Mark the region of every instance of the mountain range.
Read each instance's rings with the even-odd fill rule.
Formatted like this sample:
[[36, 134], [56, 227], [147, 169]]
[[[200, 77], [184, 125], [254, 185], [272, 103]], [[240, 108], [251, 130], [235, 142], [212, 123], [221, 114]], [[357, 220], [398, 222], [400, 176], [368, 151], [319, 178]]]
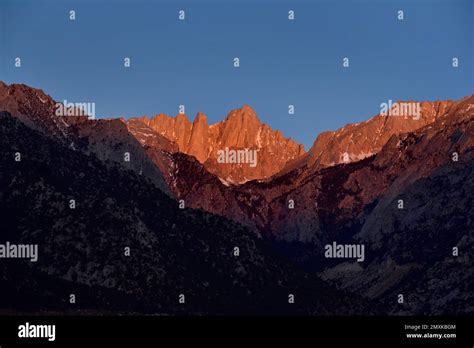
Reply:
[[[55, 284], [57, 289], [69, 289], [74, 285], [91, 300], [83, 305], [84, 310], [132, 312], [218, 314], [228, 313], [369, 314], [473, 314], [474, 273], [472, 266], [473, 228], [474, 95], [455, 101], [420, 102], [420, 115], [381, 115], [319, 135], [309, 150], [262, 123], [250, 105], [231, 111], [223, 121], [208, 126], [205, 114], [199, 112], [191, 123], [186, 115], [104, 119], [92, 119], [81, 115], [55, 116], [56, 101], [42, 91], [23, 85], [0, 83], [1, 145], [2, 156], [0, 209], [6, 214], [1, 226], [8, 240], [38, 242], [43, 256], [36, 265], [2, 263], [0, 280], [12, 296], [19, 292], [32, 301], [27, 310], [71, 310], [64, 293], [43, 293], [41, 308], [33, 306], [36, 293], [17, 277], [20, 271], [39, 284]], [[325, 258], [324, 247], [332, 242], [365, 245], [365, 261]], [[220, 163], [219, 152], [224, 151], [256, 151], [256, 166], [245, 163]], [[189, 293], [189, 306], [180, 306], [177, 299], [180, 293]], [[121, 253], [126, 245], [132, 247], [134, 257], [125, 258]], [[67, 201], [77, 199], [77, 209], [69, 211]], [[286, 297], [296, 292], [297, 301], [290, 306]], [[12, 156], [21, 152], [22, 162], [15, 163]], [[401, 293], [405, 299], [403, 303], [396, 301]], [[54, 296], [64, 300], [50, 302]]]

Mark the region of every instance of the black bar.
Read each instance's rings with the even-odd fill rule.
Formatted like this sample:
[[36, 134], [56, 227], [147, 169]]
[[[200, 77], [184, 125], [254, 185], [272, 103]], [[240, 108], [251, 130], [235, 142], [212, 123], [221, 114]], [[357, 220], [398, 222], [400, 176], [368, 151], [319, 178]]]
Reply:
[[[11, 344], [125, 344], [129, 345], [148, 344], [235, 344], [282, 344], [286, 345], [307, 344], [337, 344], [342, 345], [369, 344], [406, 344], [416, 346], [460, 346], [473, 347], [474, 340], [473, 329], [473, 317], [174, 317], [152, 316], [102, 316], [98, 317], [82, 316], [2, 316], [0, 320], [0, 346], [4, 348]], [[26, 323], [40, 325], [55, 325], [56, 335], [54, 342], [50, 342], [45, 338], [18, 338], [19, 326]], [[427, 333], [456, 334], [456, 338], [407, 338], [406, 334], [419, 333], [423, 334]], [[406, 329], [405, 325], [420, 325], [419, 330]], [[455, 329], [441, 329], [439, 325], [455, 325]], [[427, 325], [424, 331], [421, 325]]]

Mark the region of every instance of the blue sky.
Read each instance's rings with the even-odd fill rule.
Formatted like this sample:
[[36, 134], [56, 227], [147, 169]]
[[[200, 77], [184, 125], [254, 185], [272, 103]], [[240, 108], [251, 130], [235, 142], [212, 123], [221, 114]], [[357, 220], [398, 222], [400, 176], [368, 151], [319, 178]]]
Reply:
[[[390, 100], [420, 100], [457, 99], [474, 93], [474, 0], [448, 0], [272, 1], [265, 0], [245, 1], [146, 1], [0, 0], [0, 79], [8, 83], [23, 83], [42, 89], [58, 101], [96, 102], [96, 115], [103, 117], [154, 115], [158, 113], [177, 114], [179, 105], [184, 104], [191, 120], [198, 110], [206, 113], [210, 124], [223, 119], [230, 110], [247, 103], [254, 108], [261, 120], [310, 148], [318, 133], [369, 118], [379, 112], [381, 103]], [[14, 68], [14, 57], [22, 57], [22, 68]], [[131, 57], [131, 68], [123, 68], [123, 57]], [[350, 57], [350, 68], [342, 68], [342, 57]], [[178, 12], [182, 8], [186, 13], [186, 21], [178, 21]], [[288, 21], [288, 10], [295, 10], [295, 21]], [[233, 57], [240, 57], [240, 68], [233, 68]], [[288, 115], [288, 104], [295, 104], [295, 115]], [[459, 67], [454, 69], [451, 64], [453, 57], [459, 57]], [[76, 10], [76, 21], [69, 21], [70, 9]], [[399, 9], [404, 11], [404, 21], [396, 20]]]

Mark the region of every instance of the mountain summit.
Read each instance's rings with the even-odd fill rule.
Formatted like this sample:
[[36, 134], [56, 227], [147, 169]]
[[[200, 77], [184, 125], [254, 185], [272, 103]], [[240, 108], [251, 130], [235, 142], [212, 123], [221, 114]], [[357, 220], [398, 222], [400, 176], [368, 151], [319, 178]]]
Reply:
[[[255, 112], [250, 106], [245, 105], [238, 109], [232, 110], [223, 121], [209, 125], [206, 116], [199, 111], [192, 124], [185, 114], [180, 114], [175, 117], [160, 114], [152, 118], [143, 117], [131, 120], [139, 120], [158, 133], [177, 144], [180, 152], [193, 156], [210, 171], [226, 183], [243, 183], [250, 180], [267, 178], [277, 173], [290, 161], [300, 157], [305, 153], [303, 145], [298, 144], [290, 138], [285, 138], [280, 131], [274, 131], [268, 126], [260, 121]], [[222, 163], [218, 162], [219, 151], [240, 150], [256, 151], [256, 165], [252, 167], [246, 163]]]

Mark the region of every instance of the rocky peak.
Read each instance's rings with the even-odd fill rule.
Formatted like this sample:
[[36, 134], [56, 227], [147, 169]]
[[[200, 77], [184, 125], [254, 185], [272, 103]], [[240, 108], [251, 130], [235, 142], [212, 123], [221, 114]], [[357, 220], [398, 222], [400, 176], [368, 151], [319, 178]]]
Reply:
[[[261, 122], [253, 109], [248, 105], [243, 105], [242, 107], [231, 111], [224, 120], [208, 126], [206, 115], [200, 112], [196, 116], [192, 124], [185, 115], [179, 115], [174, 118], [164, 115], [159, 115], [151, 119], [140, 118], [140, 120], [157, 132], [177, 144], [180, 152], [193, 156], [211, 172], [229, 183], [240, 183], [254, 179], [261, 179], [269, 177], [281, 170], [287, 162], [304, 154], [303, 146], [295, 143], [292, 139], [285, 138], [281, 132], [275, 131]], [[220, 151], [232, 150], [257, 151], [256, 165], [252, 167], [247, 163], [218, 163], [217, 159]]]
[[191, 135], [188, 144], [186, 152], [190, 155], [195, 157], [202, 163], [207, 160], [208, 156], [209, 148], [209, 127], [207, 123], [207, 118], [203, 113], [199, 112], [196, 116], [193, 123]]
[[[387, 115], [379, 114], [364, 122], [353, 124], [349, 124], [335, 131], [323, 132], [318, 136], [309, 152], [308, 161], [309, 166], [325, 167], [341, 163], [345, 163], [357, 161], [376, 154], [387, 142], [393, 135], [397, 135], [402, 133], [411, 132], [433, 122], [438, 118], [446, 114], [455, 103], [454, 101], [449, 100], [445, 101], [425, 102], [418, 103], [411, 101], [398, 101], [392, 105]], [[407, 114], [407, 108], [412, 106], [411, 113]], [[395, 109], [395, 105], [400, 105], [399, 109]], [[408, 106], [402, 109], [401, 105]]]
[[205, 114], [201, 112], [198, 112], [194, 120], [193, 125], [194, 126], [200, 124], [207, 126], [207, 118]]
[[65, 137], [67, 132], [67, 125], [65, 121], [55, 115], [56, 107], [56, 103], [49, 95], [45, 94], [42, 90], [30, 87], [23, 84], [14, 84], [8, 85], [2, 82], [0, 85], [0, 111], [5, 111], [16, 117], [29, 127], [42, 132], [47, 135], [55, 135]]
[[221, 128], [219, 142], [226, 146], [232, 146], [240, 148], [248, 148], [257, 145], [259, 131], [263, 126], [253, 109], [249, 105], [244, 105], [242, 108], [233, 110], [229, 113], [226, 119], [221, 122], [220, 127]]

